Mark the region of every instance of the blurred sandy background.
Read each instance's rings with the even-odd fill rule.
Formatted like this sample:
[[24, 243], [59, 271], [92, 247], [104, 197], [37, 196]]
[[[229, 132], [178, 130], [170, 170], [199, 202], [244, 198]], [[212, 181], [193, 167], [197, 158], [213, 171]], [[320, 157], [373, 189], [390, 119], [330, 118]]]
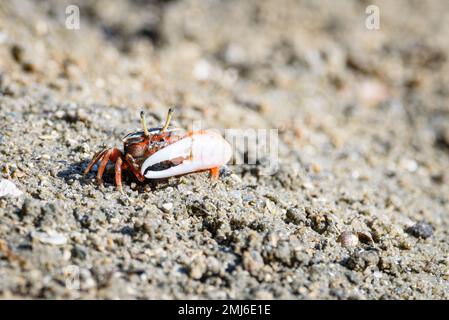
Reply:
[[[449, 157], [448, 56], [449, 4], [445, 1], [372, 1], [380, 10], [380, 30], [369, 30], [365, 24], [368, 1], [175, 1], [0, 1], [0, 166], [3, 178], [12, 180], [25, 194], [18, 198], [0, 198], [0, 298], [152, 298], [373, 299], [449, 299], [449, 200], [448, 173]], [[263, 165], [229, 165], [218, 182], [211, 182], [206, 173], [140, 184], [130, 176], [125, 179], [125, 195], [116, 192], [112, 169], [107, 171], [104, 189], [94, 184], [94, 173], [83, 179], [82, 172], [93, 153], [103, 146], [121, 146], [121, 137], [139, 128], [139, 110], [148, 112], [150, 125], [159, 126], [169, 106], [177, 105], [176, 124], [187, 128], [197, 119], [210, 128], [258, 128], [279, 130], [279, 170], [273, 175], [263, 175]], [[66, 29], [67, 5], [77, 5], [80, 10], [80, 30]], [[243, 158], [248, 150], [237, 150], [235, 156]]]

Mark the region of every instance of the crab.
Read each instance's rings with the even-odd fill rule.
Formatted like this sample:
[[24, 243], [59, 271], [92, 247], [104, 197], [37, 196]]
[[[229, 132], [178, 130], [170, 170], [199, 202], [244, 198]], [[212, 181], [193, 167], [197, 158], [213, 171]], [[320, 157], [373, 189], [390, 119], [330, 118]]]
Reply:
[[173, 112], [170, 108], [163, 127], [147, 128], [144, 112], [139, 113], [143, 130], [128, 134], [123, 139], [123, 151], [116, 147], [104, 149], [96, 153], [84, 171], [84, 175], [88, 174], [96, 163], [99, 163], [96, 179], [99, 184], [103, 184], [102, 176], [109, 161], [115, 163], [115, 182], [119, 191], [123, 193], [122, 180], [122, 170], [129, 170], [141, 183], [146, 179], [160, 179], [183, 175], [191, 173], [209, 170], [212, 179], [217, 179], [219, 175], [219, 169], [227, 163], [232, 156], [232, 150], [230, 144], [217, 132], [210, 130], [203, 130], [186, 132], [181, 129], [169, 126]]

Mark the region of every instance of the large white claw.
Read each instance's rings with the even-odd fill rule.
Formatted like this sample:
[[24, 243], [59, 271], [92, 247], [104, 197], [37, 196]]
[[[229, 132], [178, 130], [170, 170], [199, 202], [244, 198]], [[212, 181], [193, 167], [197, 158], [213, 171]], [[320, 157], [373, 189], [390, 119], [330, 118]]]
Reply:
[[[226, 164], [230, 159], [232, 155], [232, 149], [229, 143], [218, 134], [212, 131], [199, 131], [187, 136], [176, 142], [158, 151], [145, 160], [141, 168], [142, 175], [149, 179], [154, 179], [165, 178], [218, 167]], [[165, 170], [153, 171], [147, 169], [156, 164], [166, 161], [174, 160], [179, 158], [186, 159], [180, 164], [169, 168]]]

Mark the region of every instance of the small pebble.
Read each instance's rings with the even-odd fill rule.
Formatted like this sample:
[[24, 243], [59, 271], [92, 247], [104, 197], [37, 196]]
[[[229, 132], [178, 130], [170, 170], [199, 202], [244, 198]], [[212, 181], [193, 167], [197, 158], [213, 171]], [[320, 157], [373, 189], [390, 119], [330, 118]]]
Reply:
[[313, 183], [309, 181], [305, 181], [302, 186], [306, 189], [310, 190], [314, 189], [314, 187]]
[[200, 81], [204, 81], [210, 78], [212, 71], [212, 67], [207, 60], [199, 60], [195, 65], [193, 69], [193, 75], [196, 79]]
[[234, 198], [238, 200], [241, 199], [242, 196], [241, 191], [235, 190], [236, 191], [232, 191], [228, 194], [233, 198]]
[[23, 194], [23, 192], [17, 188], [15, 184], [12, 181], [4, 179], [0, 179], [0, 198], [5, 197], [17, 197]]
[[351, 232], [345, 231], [346, 232], [342, 232], [338, 238], [338, 242], [340, 242], [343, 247], [355, 247], [358, 245], [359, 241], [359, 239], [357, 235]]
[[276, 215], [278, 212], [276, 207], [274, 203], [271, 201], [267, 199], [266, 202], [266, 207], [271, 214]]
[[314, 173], [319, 174], [322, 170], [320, 165], [316, 163], [312, 164], [312, 169]]
[[426, 239], [432, 236], [434, 231], [432, 226], [425, 222], [421, 221], [419, 222], [418, 222], [414, 225], [406, 230], [406, 232], [412, 235], [417, 238], [421, 238]]
[[188, 271], [189, 275], [192, 279], [198, 280], [202, 278], [203, 275], [206, 271], [207, 267], [205, 263], [204, 259], [200, 258], [195, 258], [188, 267]]
[[370, 234], [362, 232], [357, 232], [357, 236], [360, 242], [367, 244], [369, 244], [373, 243], [373, 240]]
[[167, 213], [167, 212], [171, 211], [171, 210], [173, 207], [173, 203], [165, 203], [163, 204], [162, 205], [162, 210]]
[[415, 172], [418, 168], [418, 164], [415, 160], [409, 159], [403, 159], [401, 162], [401, 166], [405, 169], [410, 172]]
[[50, 230], [46, 233], [42, 232], [34, 232], [32, 233], [32, 237], [38, 240], [43, 243], [47, 244], [56, 245], [63, 245], [67, 243], [67, 239], [64, 235], [52, 230]]
[[346, 266], [351, 270], [360, 271], [364, 271], [365, 269], [373, 267], [378, 265], [379, 261], [379, 256], [377, 252], [375, 251], [370, 251], [362, 250], [364, 251], [360, 251], [352, 253], [350, 257], [348, 258]]
[[399, 243], [399, 248], [403, 250], [410, 250], [412, 247], [412, 243], [411, 243], [408, 241], [404, 240]]
[[258, 290], [254, 295], [254, 299], [259, 300], [268, 300], [273, 299], [273, 296], [271, 292], [264, 290]]
[[88, 144], [86, 143], [82, 143], [80, 147], [80, 151], [86, 153], [90, 153], [90, 148]]
[[264, 266], [264, 262], [263, 259], [257, 251], [253, 250], [249, 251], [244, 252], [243, 257], [242, 255], [244, 269], [248, 271], [251, 275], [256, 275], [259, 270]]

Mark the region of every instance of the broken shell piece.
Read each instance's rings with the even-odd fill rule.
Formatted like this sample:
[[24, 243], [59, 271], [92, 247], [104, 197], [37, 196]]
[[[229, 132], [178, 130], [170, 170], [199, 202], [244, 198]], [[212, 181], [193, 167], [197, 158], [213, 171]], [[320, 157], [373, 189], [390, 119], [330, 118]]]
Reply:
[[359, 241], [365, 244], [372, 244], [373, 242], [373, 240], [370, 234], [362, 232], [357, 232], [357, 234]]
[[42, 243], [53, 245], [63, 245], [67, 243], [67, 240], [65, 236], [53, 230], [49, 230], [48, 232], [34, 232], [32, 233], [32, 237], [38, 240]]
[[17, 188], [15, 184], [11, 181], [6, 179], [1, 179], [0, 182], [0, 198], [7, 197], [17, 197], [23, 194], [23, 192]]
[[338, 239], [338, 243], [339, 241], [343, 247], [355, 247], [358, 245], [359, 239], [357, 235], [351, 232], [346, 231], [341, 233]]

